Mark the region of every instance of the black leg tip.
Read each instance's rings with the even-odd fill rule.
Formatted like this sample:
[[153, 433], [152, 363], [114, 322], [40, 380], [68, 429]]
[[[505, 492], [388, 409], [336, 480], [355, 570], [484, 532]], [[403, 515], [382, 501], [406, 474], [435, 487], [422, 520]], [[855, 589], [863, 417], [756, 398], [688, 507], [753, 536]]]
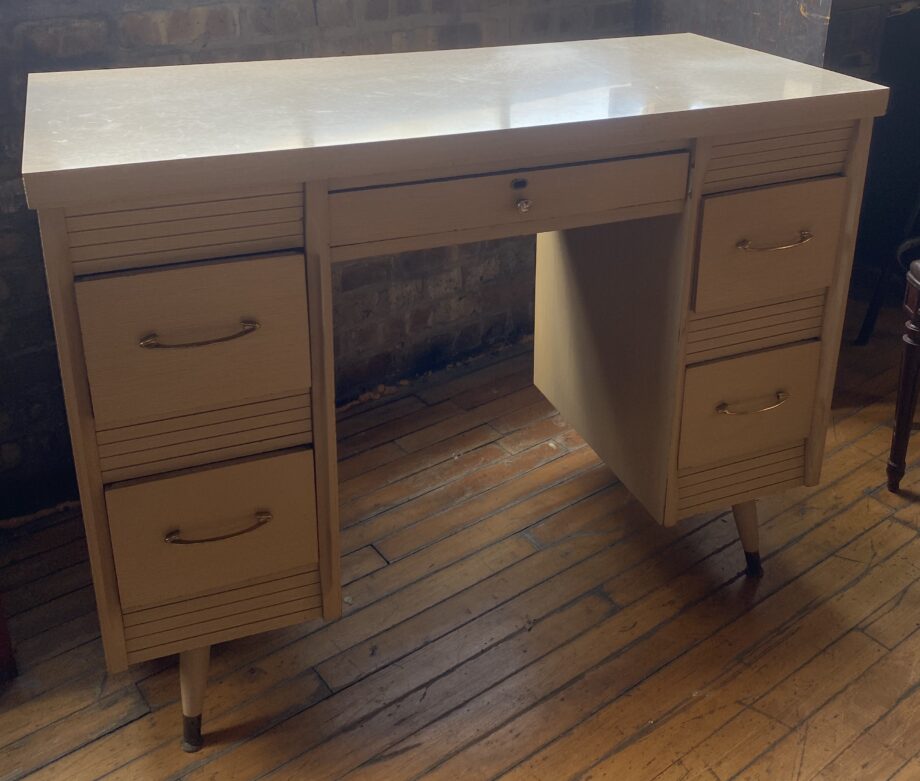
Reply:
[[751, 578], [759, 578], [763, 576], [763, 569], [759, 552], [745, 552], [746, 568], [746, 575]]
[[900, 489], [900, 482], [904, 475], [906, 470], [903, 466], [893, 463], [889, 460], [886, 471], [887, 477], [887, 487], [890, 493], [898, 493]]
[[200, 714], [197, 716], [183, 716], [183, 737], [181, 746], [183, 751], [191, 753], [197, 752], [202, 748], [203, 742], [201, 731], [201, 724], [202, 718]]

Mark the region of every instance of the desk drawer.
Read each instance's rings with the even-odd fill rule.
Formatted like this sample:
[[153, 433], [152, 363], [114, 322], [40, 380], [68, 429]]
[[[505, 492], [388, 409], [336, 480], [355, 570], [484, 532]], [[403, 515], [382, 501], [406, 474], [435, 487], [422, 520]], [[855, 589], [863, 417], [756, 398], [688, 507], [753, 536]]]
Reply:
[[302, 450], [269, 457], [139, 482], [116, 485], [106, 489], [106, 500], [122, 609], [127, 612], [188, 600], [296, 571], [309, 572], [317, 571], [317, 530], [312, 451]]
[[847, 180], [839, 177], [709, 197], [704, 199], [701, 242], [694, 308], [696, 312], [706, 312], [771, 300], [797, 293], [816, 291], [829, 286], [834, 272], [841, 229]]
[[[302, 254], [192, 265], [79, 280], [76, 291], [96, 426], [100, 431], [273, 400], [305, 395], [310, 387], [310, 357], [304, 260]], [[239, 417], [251, 416], [241, 407]]]
[[820, 343], [814, 342], [691, 367], [686, 371], [678, 467], [682, 470], [758, 453], [773, 447], [805, 439], [810, 429], [819, 365]]
[[682, 152], [604, 162], [522, 170], [498, 174], [334, 192], [330, 194], [330, 225], [332, 246], [339, 246], [502, 225], [521, 225], [521, 233], [532, 232], [533, 226], [550, 219], [595, 213], [600, 214], [621, 208], [684, 200], [687, 186], [688, 154]]

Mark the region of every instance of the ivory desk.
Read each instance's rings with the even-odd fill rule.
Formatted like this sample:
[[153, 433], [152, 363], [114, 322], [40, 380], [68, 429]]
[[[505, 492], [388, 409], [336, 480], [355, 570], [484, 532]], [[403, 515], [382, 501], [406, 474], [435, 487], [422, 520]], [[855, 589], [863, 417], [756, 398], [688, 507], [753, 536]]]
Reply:
[[339, 563], [330, 269], [338, 261], [439, 245], [537, 233], [535, 383], [659, 522], [667, 524], [711, 508], [733, 506], [752, 575], [759, 569], [755, 497], [818, 481], [873, 117], [885, 112], [886, 88], [689, 34], [454, 51], [31, 75], [29, 82], [23, 172], [29, 203], [39, 214], [61, 368], [108, 668], [179, 652], [186, 749], [200, 747], [200, 717], [211, 644], [341, 612]]

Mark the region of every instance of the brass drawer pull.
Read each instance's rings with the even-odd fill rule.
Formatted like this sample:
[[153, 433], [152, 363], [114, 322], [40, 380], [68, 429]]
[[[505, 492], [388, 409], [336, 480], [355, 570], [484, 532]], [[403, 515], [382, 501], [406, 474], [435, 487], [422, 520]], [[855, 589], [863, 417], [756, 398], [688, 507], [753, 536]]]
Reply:
[[157, 333], [152, 333], [142, 338], [139, 342], [140, 347], [146, 349], [180, 349], [200, 347], [229, 341], [241, 338], [256, 331], [260, 328], [260, 322], [252, 320], [240, 320], [240, 330], [228, 335], [207, 340], [194, 342], [174, 343], [165, 343], [161, 342]]
[[240, 536], [251, 532], [267, 524], [274, 519], [271, 512], [267, 511], [260, 511], [255, 514], [255, 520], [253, 524], [240, 530], [226, 534], [207, 538], [195, 539], [185, 539], [181, 537], [181, 531], [177, 529], [170, 532], [165, 535], [164, 542], [168, 544], [188, 545], [208, 543], [224, 540]]
[[777, 408], [784, 404], [790, 398], [790, 394], [784, 391], [778, 391], [776, 394], [776, 402], [770, 405], [756, 410], [734, 410], [726, 403], [722, 403], [717, 406], [715, 411], [719, 414], [731, 416], [739, 416], [763, 413]]
[[760, 247], [754, 246], [750, 240], [746, 239], [739, 241], [736, 245], [737, 249], [748, 252], [769, 252], [787, 250], [801, 246], [813, 240], [815, 237], [810, 231], [804, 230], [800, 232], [799, 239], [795, 242], [789, 244], [772, 246]]

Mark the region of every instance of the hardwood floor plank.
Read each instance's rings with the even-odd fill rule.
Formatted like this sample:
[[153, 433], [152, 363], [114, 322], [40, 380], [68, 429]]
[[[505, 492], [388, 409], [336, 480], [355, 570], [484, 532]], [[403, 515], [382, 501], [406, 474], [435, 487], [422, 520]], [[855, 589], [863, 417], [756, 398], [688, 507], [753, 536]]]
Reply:
[[452, 528], [470, 523], [493, 513], [505, 505], [537, 490], [546, 474], [563, 474], [575, 464], [582, 468], [589, 461], [577, 455], [568, 456], [560, 447], [545, 443], [515, 456], [507, 456], [500, 461], [470, 474], [463, 479], [435, 489], [401, 506], [344, 529], [342, 533], [342, 549], [347, 552], [367, 544], [373, 544], [388, 561], [393, 561], [445, 535]]
[[550, 417], [538, 419], [505, 436], [500, 440], [500, 444], [511, 453], [517, 453], [529, 448], [540, 442], [559, 437], [570, 430], [567, 423], [556, 413]]
[[[400, 439], [421, 432], [428, 432], [452, 424], [448, 421], [455, 421], [471, 413], [461, 413], [460, 408], [448, 401], [425, 409], [414, 414], [403, 417], [339, 440], [338, 447], [339, 460], [345, 459], [380, 445], [392, 442], [406, 451]], [[424, 438], [432, 440], [428, 444], [450, 436], [431, 439], [431, 434], [419, 433], [416, 439]], [[452, 434], [472, 428], [474, 424], [449, 432]]]
[[7, 610], [9, 611], [9, 595], [12, 591], [30, 583], [34, 583], [54, 575], [58, 571], [87, 561], [88, 557], [85, 539], [81, 536], [49, 550], [0, 568], [0, 590], [4, 595]]
[[403, 504], [408, 501], [443, 486], [461, 480], [468, 474], [507, 458], [509, 453], [496, 444], [489, 444], [454, 456], [450, 461], [440, 463], [391, 483], [369, 493], [342, 502], [340, 513], [342, 526], [347, 527], [367, 520], [373, 516]]
[[408, 452], [413, 452], [484, 423], [488, 423], [507, 413], [540, 401], [543, 397], [535, 387], [530, 386], [521, 390], [443, 420], [440, 425], [430, 425], [426, 428], [419, 427], [412, 432], [397, 436], [395, 443]]
[[489, 426], [483, 425], [454, 437], [412, 454], [405, 454], [400, 450], [397, 457], [383, 465], [362, 472], [342, 481], [340, 485], [340, 498], [345, 501], [364, 495], [453, 458], [469, 451], [498, 440], [501, 435]]
[[483, 470], [482, 480], [471, 479], [465, 489], [463, 502], [446, 505], [438, 496], [439, 505], [414, 523], [401, 525], [382, 538], [377, 538], [374, 544], [388, 561], [393, 562], [443, 538], [479, 519], [493, 515], [501, 508], [517, 502], [582, 470], [598, 465], [597, 457], [591, 452], [584, 451], [568, 454], [552, 443], [546, 443], [515, 456], [510, 456], [495, 469]]
[[6, 781], [21, 778], [66, 754], [122, 727], [147, 713], [148, 708], [134, 687], [123, 689], [68, 716], [33, 732], [5, 746], [0, 753], [0, 777]]
[[392, 462], [404, 456], [405, 452], [392, 442], [388, 442], [363, 452], [347, 457], [342, 457], [338, 465], [340, 481], [346, 481], [361, 475], [370, 470]]
[[388, 562], [371, 546], [366, 546], [342, 557], [342, 584], [345, 586], [386, 566]]
[[337, 416], [337, 434], [340, 439], [344, 439], [418, 412], [427, 408], [426, 404], [416, 396], [408, 395], [400, 398], [379, 404], [365, 411], [358, 411], [355, 407], [350, 410], [352, 414], [341, 417]]
[[823, 770], [867, 730], [895, 707], [905, 695], [920, 684], [920, 632], [915, 632], [897, 648], [883, 657], [842, 692], [758, 758], [743, 771], [742, 777], [751, 781], [791, 777], [811, 778]]
[[609, 613], [610, 603], [594, 595], [589, 595], [573, 605], [536, 622], [526, 630], [515, 635], [430, 683], [421, 691], [413, 692], [345, 732], [340, 733], [300, 756], [293, 762], [268, 775], [266, 779], [302, 779], [307, 775], [314, 781], [333, 781], [371, 757], [385, 752], [388, 746], [461, 703], [475, 693], [485, 690], [544, 656], [562, 643], [569, 633], [577, 635], [596, 623]]
[[524, 371], [532, 370], [533, 360], [532, 353], [528, 350], [520, 354], [516, 354], [482, 367], [476, 367], [472, 371], [446, 372], [435, 383], [418, 389], [417, 395], [427, 403], [433, 405], [466, 393], [471, 390], [490, 386], [505, 377]]
[[[799, 611], [802, 592], [838, 587], [863, 567], [857, 556], [867, 556], [871, 550], [889, 550], [899, 531], [888, 522], [879, 525], [883, 510], [869, 516], [855, 512], [836, 517], [814, 530], [803, 544], [778, 553], [755, 590], [744, 580], [737, 578], [738, 562], [724, 550], [687, 575], [670, 581], [638, 603], [625, 608], [598, 629], [597, 636], [574, 644], [565, 662], [560, 662], [565, 677], [556, 684], [560, 689], [535, 705], [525, 700], [518, 713], [499, 729], [460, 751], [431, 773], [431, 778], [450, 779], [462, 770], [470, 778], [491, 778], [512, 767], [582, 722], [584, 717], [607, 704], [676, 657], [682, 660], [678, 669], [688, 678], [670, 694], [665, 686], [656, 686], [664, 704], [686, 690], [686, 683], [718, 668], [718, 655], [732, 653], [737, 642], [753, 643]], [[550, 773], [573, 756], [560, 742], [559, 750], [545, 753], [556, 758], [544, 769]], [[604, 746], [611, 747], [630, 726], [627, 722], [604, 736]], [[495, 692], [488, 709], [493, 712], [513, 695], [512, 691]], [[614, 653], [647, 633], [649, 641], [619, 654]], [[525, 776], [537, 763], [529, 761], [516, 770]], [[751, 623], [759, 627], [756, 635], [750, 632]], [[549, 680], [551, 674], [548, 669], [540, 674]], [[830, 555], [842, 547], [841, 557]], [[477, 711], [477, 720], [487, 716]]]
[[533, 368], [530, 364], [523, 369], [496, 379], [490, 382], [465, 391], [458, 392], [451, 396], [451, 400], [461, 408], [469, 410], [533, 385]]

